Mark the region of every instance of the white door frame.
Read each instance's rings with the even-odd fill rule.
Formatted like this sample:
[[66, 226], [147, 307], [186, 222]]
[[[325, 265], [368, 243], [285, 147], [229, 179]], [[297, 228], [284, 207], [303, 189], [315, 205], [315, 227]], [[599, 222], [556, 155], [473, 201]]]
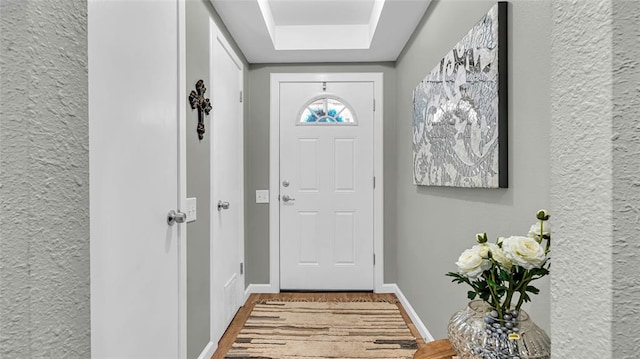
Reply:
[[280, 208], [279, 195], [280, 187], [279, 183], [280, 165], [280, 123], [279, 106], [280, 102], [279, 87], [281, 82], [373, 82], [374, 86], [374, 174], [375, 178], [373, 222], [374, 230], [374, 254], [375, 258], [374, 273], [374, 292], [384, 291], [384, 239], [383, 216], [384, 212], [383, 199], [384, 195], [383, 164], [383, 73], [272, 73], [270, 83], [270, 172], [269, 187], [270, 193], [269, 208], [270, 276], [270, 281], [267, 292], [276, 293], [280, 292]]
[[[179, 165], [178, 172], [178, 201], [179, 211], [186, 213], [187, 184], [187, 155], [186, 136], [187, 130], [186, 121], [187, 105], [186, 71], [186, 0], [177, 0], [178, 14], [178, 99], [178, 161]], [[178, 285], [179, 325], [178, 331], [179, 341], [179, 352], [180, 358], [187, 358], [187, 228], [186, 223], [178, 226], [178, 238], [179, 242], [178, 255]]]

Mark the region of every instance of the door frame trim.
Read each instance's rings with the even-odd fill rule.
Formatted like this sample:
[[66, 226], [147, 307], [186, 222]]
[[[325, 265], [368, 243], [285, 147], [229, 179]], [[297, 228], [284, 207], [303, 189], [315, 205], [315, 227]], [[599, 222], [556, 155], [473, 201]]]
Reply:
[[[187, 160], [186, 131], [186, 101], [182, 100], [187, 97], [186, 76], [186, 0], [177, 0], [178, 26], [178, 82], [177, 86], [178, 104], [178, 161], [179, 165], [178, 172], [178, 207], [180, 212], [186, 212], [187, 182], [187, 170], [186, 166]], [[187, 233], [186, 224], [178, 225], [178, 241], [179, 245], [178, 250], [178, 288], [179, 326], [178, 331], [179, 341], [178, 345], [180, 358], [187, 358]]]
[[379, 292], [383, 290], [384, 280], [384, 206], [383, 145], [384, 116], [383, 99], [383, 73], [271, 73], [270, 78], [270, 142], [269, 209], [269, 276], [268, 293], [280, 293], [280, 228], [279, 195], [280, 144], [279, 87], [282, 82], [338, 81], [363, 82], [373, 82], [375, 107], [374, 116], [374, 152], [374, 175], [376, 179], [374, 194], [373, 227], [375, 264], [374, 269], [374, 291]]

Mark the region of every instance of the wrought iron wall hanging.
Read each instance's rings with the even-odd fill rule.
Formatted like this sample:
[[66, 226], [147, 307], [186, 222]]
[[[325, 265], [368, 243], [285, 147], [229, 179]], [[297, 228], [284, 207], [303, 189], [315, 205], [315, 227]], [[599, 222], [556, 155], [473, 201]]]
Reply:
[[192, 110], [197, 108], [198, 112], [198, 120], [197, 131], [199, 140], [202, 140], [204, 137], [205, 129], [204, 120], [204, 116], [209, 114], [212, 108], [209, 99], [204, 97], [206, 90], [203, 80], [198, 80], [195, 86], [196, 91], [192, 90], [189, 96], [189, 100]]

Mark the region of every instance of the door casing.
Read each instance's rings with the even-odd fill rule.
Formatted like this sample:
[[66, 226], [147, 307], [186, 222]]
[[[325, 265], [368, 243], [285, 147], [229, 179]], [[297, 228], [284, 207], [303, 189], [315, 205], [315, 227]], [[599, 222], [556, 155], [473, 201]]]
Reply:
[[262, 286], [261, 291], [277, 294], [280, 290], [280, 209], [279, 196], [280, 186], [279, 182], [280, 168], [280, 122], [279, 107], [280, 101], [279, 88], [281, 82], [374, 82], [374, 102], [375, 106], [374, 117], [374, 175], [375, 179], [373, 220], [374, 226], [374, 253], [375, 257], [374, 274], [374, 292], [388, 292], [384, 285], [384, 210], [383, 145], [383, 73], [272, 73], [270, 80], [270, 171], [269, 188], [270, 192], [269, 205], [269, 271], [270, 281], [267, 287]]

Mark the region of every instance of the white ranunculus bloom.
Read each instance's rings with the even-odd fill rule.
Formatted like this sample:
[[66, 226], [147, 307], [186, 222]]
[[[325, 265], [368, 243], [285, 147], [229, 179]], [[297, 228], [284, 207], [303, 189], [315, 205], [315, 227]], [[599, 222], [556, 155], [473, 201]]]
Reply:
[[[539, 222], [537, 223], [532, 225], [528, 233], [528, 236], [534, 238], [539, 238], [540, 236], [540, 224]], [[548, 221], [543, 221], [543, 230], [542, 228], [543, 233], [541, 234], [545, 235], [550, 236], [551, 228], [551, 227]]]
[[483, 243], [481, 244], [473, 245], [472, 250], [477, 251], [478, 254], [484, 259], [488, 259], [488, 253], [490, 249], [487, 243]]
[[508, 258], [506, 256], [503, 250], [496, 244], [492, 243], [488, 243], [489, 248], [492, 254], [493, 259], [497, 262], [503, 267], [509, 270], [512, 268], [513, 262]]
[[515, 265], [519, 265], [526, 269], [531, 269], [540, 267], [546, 258], [544, 249], [534, 238], [519, 236], [510, 236], [512, 237], [505, 238], [502, 244], [502, 248], [506, 258], [510, 259]]
[[487, 258], [483, 258], [478, 247], [474, 246], [473, 248], [465, 250], [460, 256], [456, 264], [459, 269], [459, 273], [466, 276], [470, 278], [475, 278], [479, 276], [483, 272], [491, 267], [491, 262]]
[[511, 269], [513, 262], [505, 256], [504, 252], [497, 244], [491, 243], [482, 243], [482, 244], [473, 245], [472, 249], [478, 253], [478, 255], [484, 259], [489, 259], [489, 252], [491, 252], [494, 259], [496, 261], [502, 266], [507, 269]]

